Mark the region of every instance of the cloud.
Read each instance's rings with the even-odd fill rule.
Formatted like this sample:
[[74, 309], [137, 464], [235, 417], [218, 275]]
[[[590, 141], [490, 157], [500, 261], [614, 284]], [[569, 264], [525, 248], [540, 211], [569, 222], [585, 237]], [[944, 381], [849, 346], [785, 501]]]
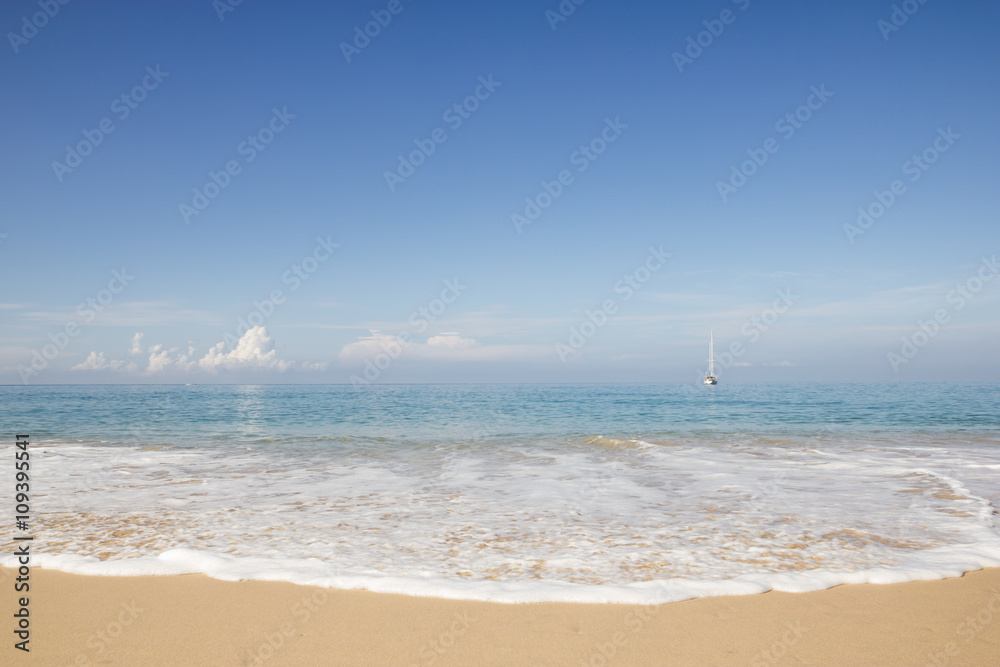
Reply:
[[141, 342], [145, 334], [136, 332], [132, 339], [129, 351], [129, 354], [133, 355], [137, 355], [142, 353], [142, 349]]
[[162, 345], [159, 344], [149, 347], [149, 353], [148, 365], [146, 371], [149, 374], [161, 372], [173, 363], [185, 370], [188, 366], [187, 357], [182, 355], [173, 360], [170, 355], [176, 350], [164, 350]]
[[363, 363], [383, 354], [396, 358], [402, 355], [414, 359], [450, 361], [484, 361], [529, 360], [553, 357], [553, 348], [549, 345], [534, 345], [526, 344], [510, 345], [484, 344], [471, 337], [464, 337], [456, 332], [445, 332], [428, 338], [426, 342], [414, 342], [400, 336], [386, 334], [373, 330], [370, 334], [344, 346], [337, 356], [343, 363]]
[[[460, 329], [477, 340], [484, 337], [514, 339], [522, 339], [534, 334], [548, 337], [552, 329], [567, 327], [577, 323], [580, 318], [573, 316], [561, 316], [533, 317], [516, 315], [508, 306], [497, 305], [448, 319], [448, 326]], [[287, 324], [286, 327], [297, 327], [321, 329], [368, 330], [374, 333], [384, 331], [406, 331], [413, 327], [408, 321], [372, 320], [360, 321], [342, 322], [337, 324], [321, 323], [309, 323]]]
[[453, 332], [449, 332], [434, 336], [429, 338], [426, 344], [428, 348], [452, 350], [453, 349], [463, 349], [478, 346], [478, 342], [472, 338], [462, 337], [457, 333]]
[[264, 369], [284, 371], [291, 367], [293, 363], [278, 359], [272, 340], [263, 326], [255, 326], [246, 332], [240, 339], [234, 349], [228, 352], [224, 352], [226, 342], [221, 342], [212, 347], [204, 357], [197, 362], [199, 367], [210, 372], [214, 372], [221, 368], [229, 370], [246, 369]]
[[128, 363], [118, 360], [114, 360], [108, 361], [103, 353], [98, 353], [92, 350], [86, 360], [72, 367], [71, 370], [101, 370], [124, 371], [134, 371], [137, 366], [133, 363]]
[[[272, 340], [264, 326], [257, 326], [247, 331], [230, 351], [226, 352], [226, 342], [218, 342], [200, 359], [194, 358], [194, 348], [189, 345], [187, 354], [180, 354], [178, 348], [166, 348], [161, 344], [152, 345], [145, 350], [148, 354], [147, 365], [143, 372], [147, 375], [158, 374], [171, 370], [184, 371], [201, 370], [214, 373], [220, 369], [231, 370], [256, 369], [284, 371], [292, 367], [294, 363], [279, 359]], [[118, 360], [108, 360], [103, 352], [92, 351], [85, 361], [75, 366], [70, 370], [106, 370], [128, 372], [135, 372], [138, 368], [137, 364]], [[136, 333], [132, 338], [129, 353], [135, 355], [143, 353], [141, 342], [144, 334]], [[302, 369], [314, 371], [326, 370], [326, 363], [303, 363]]]
[[324, 372], [328, 369], [329, 363], [327, 362], [300, 362], [299, 367], [302, 371], [313, 372]]
[[[109, 304], [100, 314], [101, 326], [119, 326], [140, 327], [187, 323], [197, 323], [207, 325], [218, 325], [221, 321], [218, 315], [205, 311], [185, 308], [172, 301], [133, 301]], [[22, 311], [19, 315], [19, 321], [38, 324], [43, 323], [64, 324], [68, 321], [76, 321], [80, 319], [76, 306], [42, 310]]]
[[385, 334], [372, 330], [369, 336], [362, 336], [356, 341], [345, 345], [337, 355], [343, 362], [362, 362], [384, 352], [397, 357], [401, 351], [409, 348], [412, 345], [398, 336]]
[[101, 370], [107, 368], [108, 364], [106, 359], [104, 353], [97, 353], [96, 351], [92, 351], [84, 362], [73, 366], [71, 370]]

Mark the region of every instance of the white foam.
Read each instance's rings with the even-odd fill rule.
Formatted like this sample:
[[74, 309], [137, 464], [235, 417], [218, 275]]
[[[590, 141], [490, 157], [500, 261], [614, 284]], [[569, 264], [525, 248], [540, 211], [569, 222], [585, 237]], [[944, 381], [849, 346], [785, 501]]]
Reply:
[[[173, 549], [151, 557], [104, 561], [92, 557], [44, 554], [33, 558], [33, 565], [82, 575], [123, 576], [202, 574], [224, 581], [283, 581], [297, 584], [349, 590], [362, 589], [375, 592], [511, 603], [549, 602], [659, 604], [711, 596], [757, 594], [773, 590], [798, 593], [822, 590], [844, 584], [886, 584], [957, 577], [967, 572], [1000, 565], [1000, 539], [968, 549], [940, 548], [927, 553], [919, 565], [902, 568], [874, 568], [850, 573], [819, 569], [804, 573], [766, 573], [746, 575], [726, 580], [705, 580], [676, 578], [644, 582], [593, 585], [555, 581], [524, 582], [464, 581], [431, 576], [421, 577], [339, 574], [328, 564], [316, 559], [275, 559], [233, 556], [207, 551]], [[15, 557], [6, 556], [0, 564], [9, 567], [16, 567]]]
[[426, 447], [369, 441], [326, 451], [148, 448], [48, 443], [36, 446], [32, 461], [36, 485], [35, 565], [79, 573], [109, 575], [202, 573], [224, 580], [258, 579], [439, 597], [515, 602], [546, 601], [655, 603], [712, 595], [818, 590], [845, 583], [884, 583], [948, 577], [1000, 563], [995, 507], [1000, 496], [1000, 450], [986, 442], [944, 448], [911, 439], [897, 445], [810, 441], [670, 442], [630, 437]]

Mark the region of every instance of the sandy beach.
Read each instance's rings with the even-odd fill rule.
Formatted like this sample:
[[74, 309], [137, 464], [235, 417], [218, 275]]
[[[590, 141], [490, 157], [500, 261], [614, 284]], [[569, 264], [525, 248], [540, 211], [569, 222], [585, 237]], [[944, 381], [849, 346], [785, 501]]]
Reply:
[[200, 575], [144, 577], [90, 577], [32, 568], [30, 598], [30, 655], [14, 649], [11, 632], [16, 602], [12, 569], [2, 569], [2, 615], [8, 626], [2, 664], [77, 665], [649, 665], [991, 665], [1000, 659], [1000, 569], [989, 569], [946, 580], [885, 585], [846, 585], [815, 593], [795, 594], [773, 592], [757, 595], [705, 598], [658, 606], [546, 603], [512, 605], [324, 589], [272, 582], [223, 582]]

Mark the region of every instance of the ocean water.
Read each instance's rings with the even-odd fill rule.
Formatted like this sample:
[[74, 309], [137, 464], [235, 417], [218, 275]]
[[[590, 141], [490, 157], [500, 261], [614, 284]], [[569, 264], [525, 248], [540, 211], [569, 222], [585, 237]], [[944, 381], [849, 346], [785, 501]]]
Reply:
[[[673, 384], [305, 386], [0, 386], [0, 423], [13, 452], [15, 432], [31, 434], [33, 564], [74, 572], [106, 575], [202, 572], [221, 579], [269, 579], [334, 587], [508, 602], [547, 601], [658, 603], [710, 595], [815, 590], [850, 582], [891, 582], [941, 578], [1000, 563], [1000, 384], [806, 384], [696, 386]], [[13, 497], [14, 467], [10, 462], [0, 472], [4, 492]]]

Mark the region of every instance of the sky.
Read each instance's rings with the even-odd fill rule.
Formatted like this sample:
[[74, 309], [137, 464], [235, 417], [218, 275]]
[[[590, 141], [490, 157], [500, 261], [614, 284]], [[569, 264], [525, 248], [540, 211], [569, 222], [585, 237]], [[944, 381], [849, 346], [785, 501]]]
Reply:
[[711, 333], [721, 382], [991, 380], [1000, 370], [996, 201], [1000, 67], [996, 3], [748, 0], [677, 3], [557, 0], [483, 3], [413, 0], [281, 3], [246, 0], [100, 3], [12, 0], [0, 6], [0, 135], [0, 384], [119, 383], [695, 382], [705, 374]]

